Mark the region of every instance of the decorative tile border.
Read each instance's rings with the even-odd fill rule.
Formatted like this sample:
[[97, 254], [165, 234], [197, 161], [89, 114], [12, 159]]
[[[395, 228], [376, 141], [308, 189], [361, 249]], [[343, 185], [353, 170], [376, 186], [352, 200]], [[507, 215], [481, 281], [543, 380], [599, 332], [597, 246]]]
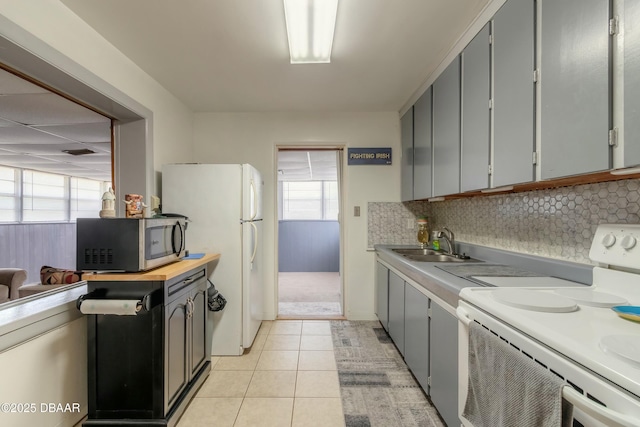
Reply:
[[369, 246], [380, 243], [391, 244], [417, 244], [413, 231], [405, 228], [410, 215], [425, 215], [429, 217], [431, 230], [447, 227], [454, 231], [457, 240], [506, 250], [583, 263], [590, 263], [588, 254], [595, 230], [600, 223], [640, 223], [640, 180], [632, 179], [519, 193], [452, 200], [432, 203], [421, 202], [399, 203], [369, 203]]

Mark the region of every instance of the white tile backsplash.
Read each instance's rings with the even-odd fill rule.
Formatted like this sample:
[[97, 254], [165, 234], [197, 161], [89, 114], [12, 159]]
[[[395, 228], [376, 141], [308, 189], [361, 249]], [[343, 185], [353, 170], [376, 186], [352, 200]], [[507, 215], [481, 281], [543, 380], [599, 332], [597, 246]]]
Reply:
[[440, 202], [377, 203], [373, 202], [368, 204], [368, 243], [370, 248], [375, 244], [417, 244], [416, 235], [417, 229], [408, 230], [407, 221], [425, 214], [429, 219], [430, 230], [446, 227], [455, 232], [456, 240], [495, 248], [582, 263], [590, 263], [588, 252], [597, 225], [603, 223], [640, 223], [640, 179], [631, 179], [601, 183], [501, 195], [457, 199]]

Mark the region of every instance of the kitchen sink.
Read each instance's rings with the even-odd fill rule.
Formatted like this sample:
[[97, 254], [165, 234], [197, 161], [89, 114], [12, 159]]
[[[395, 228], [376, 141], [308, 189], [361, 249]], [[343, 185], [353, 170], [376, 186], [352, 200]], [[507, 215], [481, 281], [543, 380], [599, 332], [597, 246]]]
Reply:
[[400, 249], [391, 249], [395, 252], [399, 254], [404, 256], [411, 255], [411, 256], [416, 255], [442, 255], [442, 252], [436, 251], [431, 249], [413, 248], [402, 248]]
[[456, 263], [473, 262], [483, 262], [463, 255], [451, 255], [430, 249], [414, 248], [403, 248], [401, 249], [391, 249], [395, 252], [412, 261], [425, 262], [452, 262]]

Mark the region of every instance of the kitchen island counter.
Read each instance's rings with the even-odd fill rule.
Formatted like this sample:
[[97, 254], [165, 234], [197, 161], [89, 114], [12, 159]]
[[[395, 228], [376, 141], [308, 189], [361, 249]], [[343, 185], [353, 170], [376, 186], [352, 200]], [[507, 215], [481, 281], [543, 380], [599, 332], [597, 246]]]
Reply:
[[148, 271], [131, 273], [119, 272], [89, 273], [84, 273], [82, 277], [84, 281], [166, 281], [185, 273], [200, 266], [219, 260], [222, 254], [204, 254], [201, 258], [195, 259], [185, 259], [168, 264]]

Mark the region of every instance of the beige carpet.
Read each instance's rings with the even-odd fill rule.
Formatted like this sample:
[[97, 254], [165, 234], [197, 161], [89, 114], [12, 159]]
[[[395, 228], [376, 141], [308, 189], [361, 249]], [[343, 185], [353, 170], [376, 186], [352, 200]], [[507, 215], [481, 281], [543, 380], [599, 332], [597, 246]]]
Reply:
[[302, 317], [315, 316], [338, 316], [342, 314], [341, 304], [340, 279], [339, 272], [287, 272], [278, 274], [278, 282], [279, 316], [298, 316]]

